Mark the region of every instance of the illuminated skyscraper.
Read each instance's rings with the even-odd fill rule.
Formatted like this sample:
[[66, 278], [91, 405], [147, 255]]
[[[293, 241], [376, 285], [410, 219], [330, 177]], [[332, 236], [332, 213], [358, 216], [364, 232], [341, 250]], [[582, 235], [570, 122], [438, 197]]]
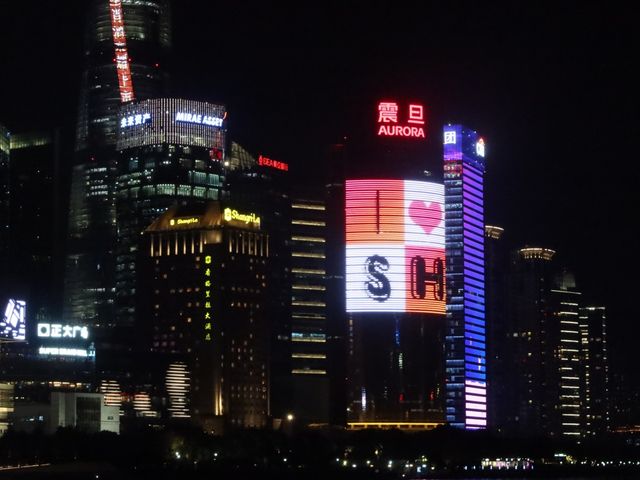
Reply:
[[266, 300], [266, 308], [271, 319], [272, 341], [271, 349], [270, 406], [274, 419], [286, 419], [288, 414], [293, 414], [298, 424], [327, 422], [329, 408], [326, 339], [327, 307], [326, 288], [326, 214], [323, 191], [307, 186], [292, 187], [288, 163], [259, 155], [256, 160], [243, 155], [240, 149], [232, 144], [233, 153], [229, 158], [229, 169], [234, 169], [226, 176], [230, 199], [234, 205], [260, 213], [263, 227], [269, 232], [270, 246], [270, 271], [269, 294]]
[[577, 290], [574, 276], [566, 271], [557, 272], [554, 261], [555, 251], [545, 248], [527, 247], [513, 252], [508, 277], [506, 333], [503, 338], [504, 347], [511, 359], [510, 368], [505, 370], [501, 379], [506, 382], [509, 388], [505, 390], [504, 411], [498, 412], [506, 433], [525, 436], [543, 436], [573, 438], [581, 437], [584, 432], [584, 412], [585, 370], [589, 364], [585, 361], [583, 344], [585, 337], [580, 326], [579, 312], [581, 293]]
[[581, 362], [584, 370], [583, 397], [582, 401], [584, 425], [584, 435], [589, 436], [603, 435], [610, 429], [610, 404], [607, 342], [606, 309], [600, 306], [590, 306], [579, 309], [579, 318], [581, 338]]
[[483, 139], [478, 137], [477, 133], [460, 125], [446, 125], [444, 129], [444, 161], [447, 303], [446, 350], [446, 419], [451, 425], [470, 429], [487, 427], [486, 402], [487, 383], [486, 358], [485, 274], [484, 231], [484, 196], [483, 189], [485, 165], [485, 148]]
[[76, 136], [76, 151], [72, 173], [67, 254], [65, 269], [65, 316], [103, 326], [114, 325], [116, 219], [115, 214], [116, 155], [117, 115], [121, 103], [161, 96], [166, 91], [168, 78], [164, 68], [171, 41], [168, 0], [129, 1], [113, 0], [93, 0], [89, 3], [85, 41], [85, 67], [82, 78]]
[[441, 334], [446, 302], [445, 279], [445, 218], [443, 185], [435, 182], [393, 179], [346, 180], [345, 188], [346, 196], [346, 309], [348, 316], [348, 423], [353, 429], [371, 424], [395, 426], [402, 428], [432, 428], [442, 422], [442, 339]]
[[567, 271], [555, 276], [553, 285], [549, 292], [549, 310], [542, 315], [540, 329], [542, 340], [542, 359], [545, 376], [542, 381], [547, 383], [543, 393], [545, 395], [543, 404], [546, 408], [540, 421], [545, 427], [544, 434], [561, 435], [570, 438], [580, 437], [583, 433], [583, 411], [582, 406], [584, 382], [582, 380], [584, 373], [581, 351], [581, 332], [579, 326], [579, 306], [581, 299], [581, 292], [577, 291], [574, 276]]
[[290, 267], [291, 357], [292, 411], [302, 420], [326, 423], [329, 419], [329, 380], [327, 374], [327, 309], [326, 280], [327, 267], [326, 262], [326, 211], [324, 199], [308, 189], [306, 195], [296, 194], [291, 203], [290, 250], [291, 260]]
[[268, 285], [270, 248], [268, 234], [262, 229], [260, 217], [253, 212], [247, 212], [213, 201], [206, 204], [193, 204], [172, 207], [159, 217], [144, 233], [145, 247], [139, 282], [138, 306], [140, 311], [139, 344], [143, 350], [141, 375], [165, 389], [171, 418], [191, 416], [209, 432], [220, 432], [221, 427], [266, 427], [269, 413], [269, 372], [270, 320], [266, 314], [265, 303]]
[[226, 115], [224, 106], [182, 99], [160, 98], [124, 104], [118, 117], [119, 127], [117, 146], [120, 155], [117, 170], [116, 193], [116, 221], [118, 237], [116, 251], [116, 318], [118, 326], [133, 326], [135, 321], [136, 268], [138, 250], [142, 232], [157, 218], [172, 205], [188, 202], [192, 204], [221, 199], [224, 180], [222, 161], [225, 143], [225, 130], [222, 124]]

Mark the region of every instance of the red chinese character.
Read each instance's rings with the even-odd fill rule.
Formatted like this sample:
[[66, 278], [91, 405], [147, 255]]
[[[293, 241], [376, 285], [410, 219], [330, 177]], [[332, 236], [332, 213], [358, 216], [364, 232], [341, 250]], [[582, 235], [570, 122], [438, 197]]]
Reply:
[[424, 118], [424, 107], [421, 105], [415, 105], [411, 104], [409, 107], [409, 123], [420, 124], [424, 125], [425, 121]]
[[378, 106], [378, 110], [379, 114], [378, 119], [378, 123], [391, 123], [389, 122], [398, 123], [398, 107], [397, 103], [393, 102], [380, 102]]

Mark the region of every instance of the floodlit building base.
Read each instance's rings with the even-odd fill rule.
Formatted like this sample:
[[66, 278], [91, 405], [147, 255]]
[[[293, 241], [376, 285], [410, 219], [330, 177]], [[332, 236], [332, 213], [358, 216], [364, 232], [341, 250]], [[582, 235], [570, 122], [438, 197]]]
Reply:
[[445, 424], [441, 422], [350, 422], [346, 425], [348, 430], [377, 429], [397, 429], [405, 431], [418, 431], [431, 430], [443, 425]]

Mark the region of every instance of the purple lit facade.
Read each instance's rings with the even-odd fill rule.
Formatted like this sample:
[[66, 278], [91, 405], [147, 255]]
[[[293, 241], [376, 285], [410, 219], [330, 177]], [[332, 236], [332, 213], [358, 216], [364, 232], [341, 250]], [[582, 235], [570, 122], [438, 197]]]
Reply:
[[485, 150], [484, 142], [475, 132], [460, 125], [446, 125], [443, 130], [444, 138], [445, 229], [447, 290], [446, 321], [446, 421], [453, 426], [469, 429], [487, 428], [486, 397], [487, 386], [484, 248], [484, 216], [483, 181], [485, 166], [484, 156]]

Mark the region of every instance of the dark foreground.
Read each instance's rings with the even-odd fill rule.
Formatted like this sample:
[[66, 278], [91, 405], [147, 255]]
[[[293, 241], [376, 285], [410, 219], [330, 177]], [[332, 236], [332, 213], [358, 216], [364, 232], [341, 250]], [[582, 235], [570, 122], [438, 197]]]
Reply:
[[467, 432], [445, 428], [423, 433], [404, 433], [397, 431], [372, 431], [350, 432], [338, 429], [310, 430], [295, 432], [253, 431], [236, 431], [222, 437], [211, 437], [184, 425], [160, 430], [140, 430], [118, 435], [108, 433], [88, 434], [71, 429], [61, 429], [52, 436], [11, 432], [0, 438], [0, 478], [92, 480], [165, 479], [306, 479], [394, 479], [427, 478], [434, 479], [457, 478], [477, 479], [534, 478], [609, 478], [640, 479], [640, 448], [636, 439], [612, 436], [580, 444], [542, 439], [521, 439], [505, 438], [485, 432]]

